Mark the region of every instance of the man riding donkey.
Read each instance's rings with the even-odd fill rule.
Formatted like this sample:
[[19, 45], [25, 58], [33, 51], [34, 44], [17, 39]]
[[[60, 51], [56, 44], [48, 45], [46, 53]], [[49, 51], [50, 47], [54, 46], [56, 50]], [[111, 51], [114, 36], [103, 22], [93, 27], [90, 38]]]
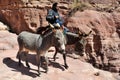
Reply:
[[[82, 37], [86, 37], [90, 35], [88, 34], [91, 34], [92, 31], [91, 31], [87, 34], [85, 34], [81, 32], [77, 34], [75, 33], [70, 32], [68, 28], [63, 25], [64, 24], [64, 20], [63, 19], [60, 15], [58, 11], [58, 4], [56, 1], [54, 4], [53, 2], [52, 8], [49, 10], [48, 11], [46, 18], [47, 22], [48, 20], [49, 25], [40, 29], [41, 30], [36, 33], [39, 33], [40, 31], [40, 34], [45, 35], [48, 31], [49, 33], [49, 29], [50, 30], [53, 28], [57, 29], [62, 28], [64, 33], [65, 33], [67, 43], [65, 44], [69, 45], [77, 43], [75, 42], [80, 42], [82, 38]], [[56, 51], [53, 58], [54, 58], [54, 61], [57, 53], [57, 48]], [[72, 41], [70, 38], [70, 37], [73, 39]]]
[[69, 31], [68, 28], [67, 28], [63, 26], [64, 21], [60, 15], [59, 16], [58, 7], [58, 3], [56, 2], [54, 3], [53, 3], [52, 7], [48, 12], [46, 18], [47, 22], [48, 20], [49, 25], [50, 26], [46, 27], [46, 32], [47, 30], [48, 29], [52, 27], [53, 28], [60, 28], [60, 27], [64, 29], [64, 33], [65, 32]]

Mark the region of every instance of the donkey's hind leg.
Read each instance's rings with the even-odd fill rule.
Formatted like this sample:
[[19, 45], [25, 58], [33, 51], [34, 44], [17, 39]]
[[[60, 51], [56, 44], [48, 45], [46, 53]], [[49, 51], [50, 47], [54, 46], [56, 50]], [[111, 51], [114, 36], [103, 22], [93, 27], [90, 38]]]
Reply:
[[26, 64], [27, 67], [30, 68], [30, 65], [28, 63], [28, 55], [27, 57], [28, 51], [25, 51], [24, 53]]
[[41, 73], [40, 72], [41, 61], [41, 57], [37, 52], [36, 58], [38, 69], [38, 77]]
[[22, 62], [21, 64], [21, 51], [19, 50], [16, 57], [20, 60], [19, 61], [18, 65], [21, 66]]
[[23, 45], [19, 42], [18, 41], [19, 47], [19, 49], [16, 57], [17, 59], [18, 57], [19, 61], [18, 65], [21, 66], [22, 65], [21, 60], [22, 55], [23, 51]]

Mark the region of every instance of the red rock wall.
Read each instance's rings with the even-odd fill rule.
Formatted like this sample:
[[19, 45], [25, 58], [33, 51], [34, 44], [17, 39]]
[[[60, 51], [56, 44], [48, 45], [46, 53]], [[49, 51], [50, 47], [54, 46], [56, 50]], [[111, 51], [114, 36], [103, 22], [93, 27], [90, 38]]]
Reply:
[[[15, 0], [12, 2], [8, 1], [10, 0], [5, 0], [5, 4], [4, 1], [1, 1], [0, 4], [1, 8], [0, 6], [0, 20], [4, 23], [5, 23], [11, 28], [12, 32], [14, 32], [18, 34], [22, 31], [24, 30], [32, 32], [36, 32], [36, 29], [39, 27], [45, 25], [43, 26], [47, 25], [47, 22], [44, 21], [46, 20], [42, 17], [45, 17], [46, 13], [47, 15], [47, 10], [43, 10], [45, 9], [43, 7], [31, 6], [29, 6], [33, 4], [29, 4], [28, 7], [26, 4], [22, 4], [22, 2]], [[36, 4], [38, 4], [37, 2]]]
[[[118, 72], [120, 67], [117, 66], [117, 69], [115, 65], [118, 64], [120, 64], [120, 63], [118, 63], [120, 55], [119, 56], [120, 50], [120, 46], [119, 48], [120, 42], [119, 31], [120, 25], [119, 27], [120, 22], [119, 17], [120, 17], [119, 15], [120, 13], [112, 12], [114, 13], [99, 12], [91, 10], [86, 10], [83, 12], [76, 12], [74, 16], [71, 17], [68, 21], [67, 27], [68, 26], [74, 28], [78, 28], [82, 31], [86, 33], [87, 33], [91, 30], [93, 31], [93, 35], [90, 36], [92, 37], [88, 37], [92, 39], [91, 40], [88, 44], [89, 44], [87, 47], [88, 50], [90, 46], [92, 50], [93, 51], [89, 50], [87, 51], [89, 52], [87, 52], [90, 57], [90, 54], [93, 58], [92, 59], [92, 63], [98, 64], [100, 65], [96, 67], [99, 67], [103, 66], [105, 68], [107, 63], [107, 67], [109, 66], [112, 68], [109, 68], [110, 71]], [[115, 60], [114, 64], [113, 63], [113, 58], [115, 58]], [[111, 67], [112, 66], [110, 65], [114, 65], [114, 67], [113, 66]]]

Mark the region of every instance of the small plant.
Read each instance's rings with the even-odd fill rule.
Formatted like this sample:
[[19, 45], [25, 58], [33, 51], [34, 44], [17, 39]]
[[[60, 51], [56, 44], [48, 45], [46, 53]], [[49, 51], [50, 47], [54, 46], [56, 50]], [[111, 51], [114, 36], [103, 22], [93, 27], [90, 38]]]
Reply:
[[82, 11], [89, 8], [92, 8], [92, 5], [88, 3], [77, 1], [79, 0], [74, 0], [74, 1], [69, 7], [72, 9], [76, 9], [80, 11]]
[[80, 11], [84, 11], [84, 10], [92, 8], [92, 5], [88, 4], [90, 3], [81, 2], [77, 0], [73, 0], [75, 1], [68, 7], [72, 10], [70, 10], [68, 15], [69, 17], [73, 15], [74, 15], [75, 12]]

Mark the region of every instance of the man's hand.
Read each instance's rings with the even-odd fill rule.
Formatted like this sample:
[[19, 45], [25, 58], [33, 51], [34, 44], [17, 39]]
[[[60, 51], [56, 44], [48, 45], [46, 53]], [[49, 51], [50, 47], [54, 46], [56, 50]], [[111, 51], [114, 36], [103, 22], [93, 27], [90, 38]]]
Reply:
[[57, 18], [60, 16], [55, 16]]

